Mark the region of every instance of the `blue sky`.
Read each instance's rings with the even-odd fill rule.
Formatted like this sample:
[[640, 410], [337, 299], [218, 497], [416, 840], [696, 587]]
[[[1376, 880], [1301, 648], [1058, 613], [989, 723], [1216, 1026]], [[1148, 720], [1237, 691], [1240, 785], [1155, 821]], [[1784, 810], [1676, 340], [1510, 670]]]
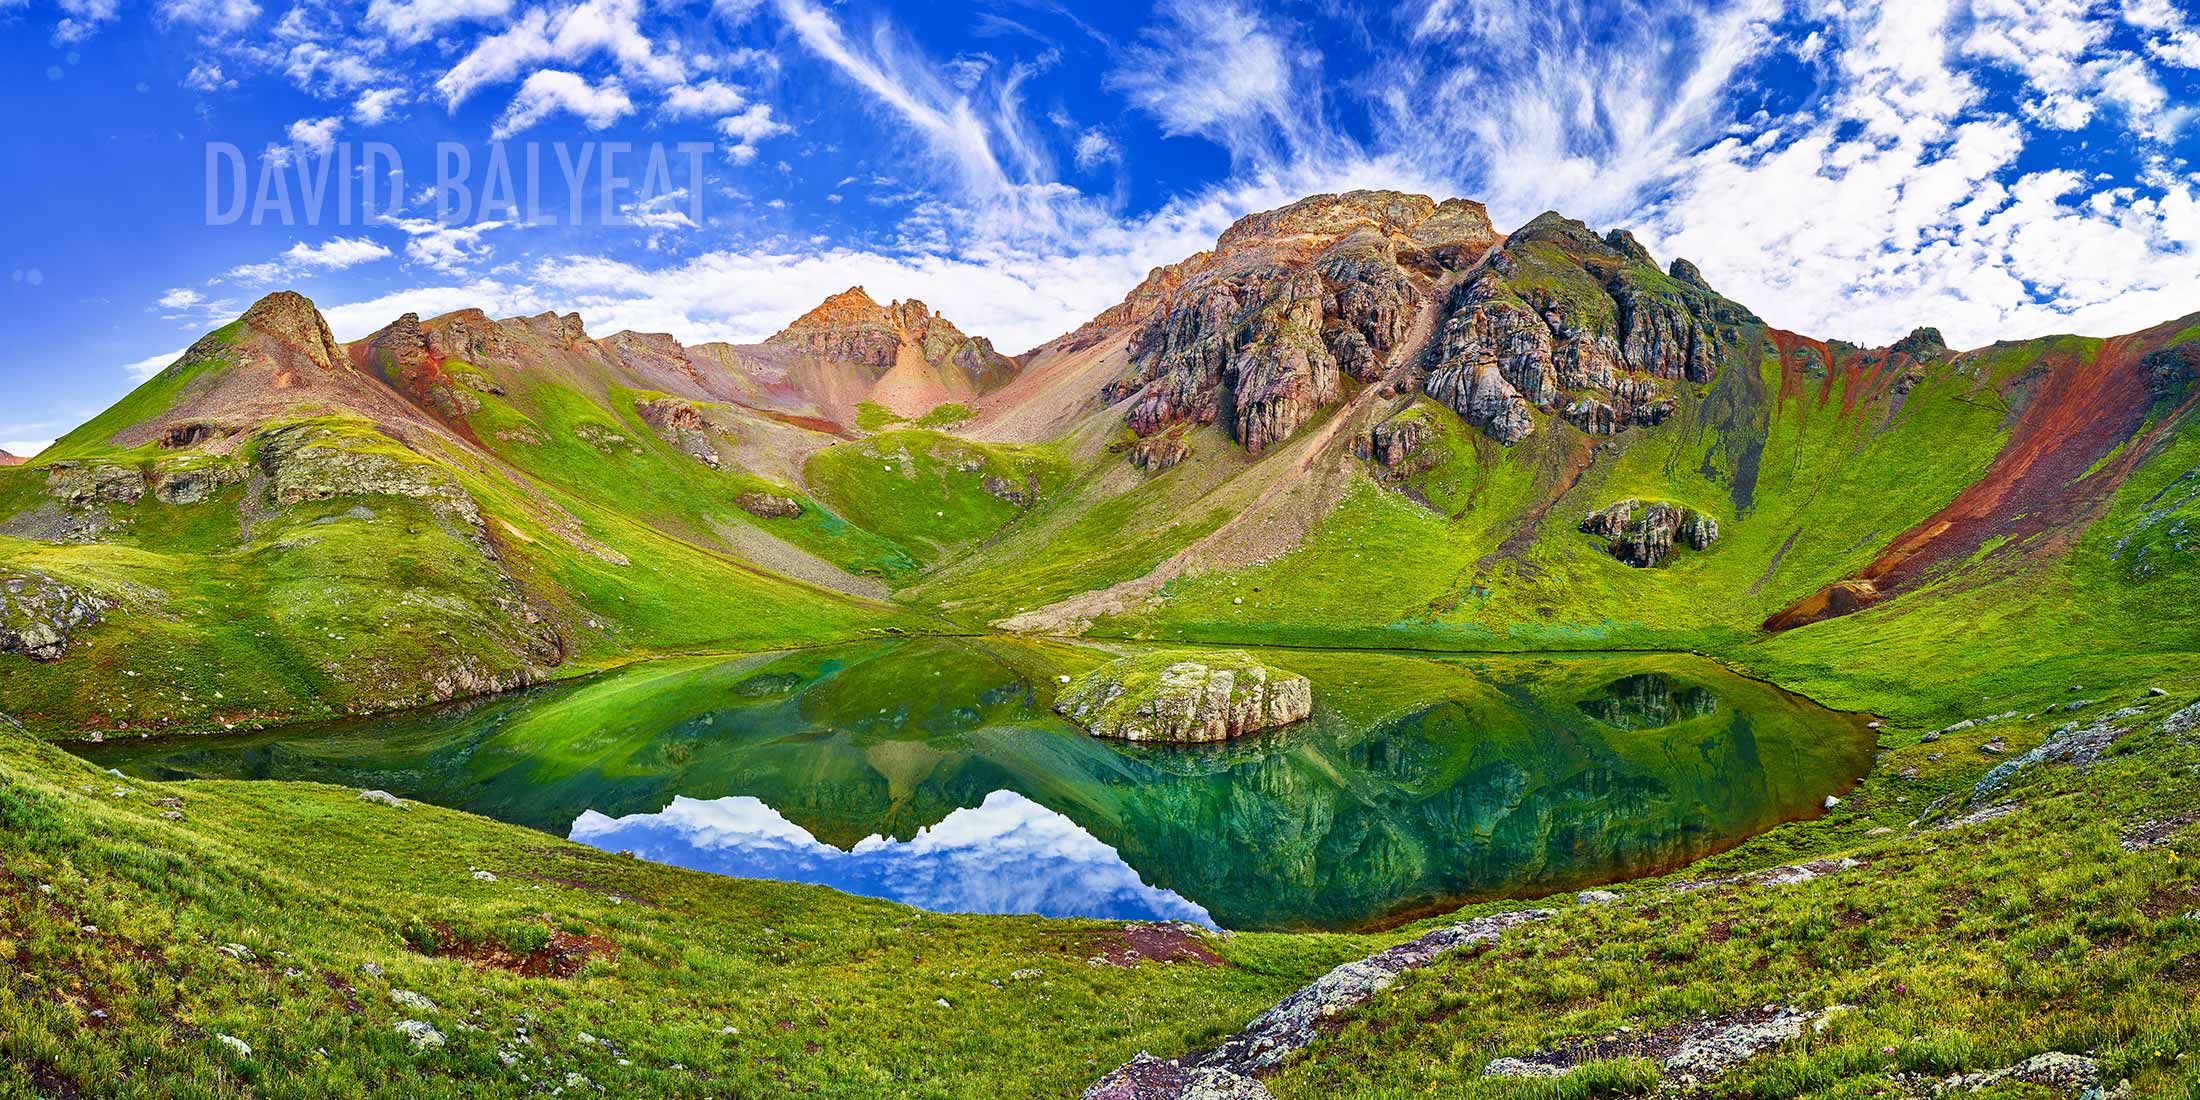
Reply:
[[[1429, 2], [878, 0], [0, 0], [0, 74], [11, 119], [0, 230], [10, 276], [0, 306], [16, 352], [0, 368], [0, 447], [27, 451], [83, 420], [269, 289], [303, 291], [352, 339], [406, 310], [580, 311], [597, 336], [630, 327], [697, 340], [762, 338], [826, 294], [860, 282], [881, 298], [917, 296], [1013, 351], [1058, 335], [1120, 298], [1148, 269], [1204, 247], [1233, 217], [1318, 191], [1377, 185], [1485, 200], [1502, 229], [1548, 209], [1637, 232], [1660, 256], [1687, 255], [1721, 288], [1781, 326], [1877, 343], [1929, 322], [1960, 346], [2057, 331], [2126, 332], [2200, 307], [2200, 11], [2182, 0], [1605, 0], [1436, 0]], [[712, 145], [646, 190], [581, 176], [582, 224], [528, 224], [504, 209], [438, 221], [429, 200], [440, 142], [464, 148], [477, 170], [500, 139], [513, 165], [532, 142], [543, 159], [538, 210], [571, 209], [554, 149]], [[294, 222], [209, 219], [208, 147], [234, 147], [244, 177], [285, 179]], [[300, 188], [374, 142], [389, 155], [356, 178], [402, 188], [407, 206], [306, 218]], [[642, 151], [612, 161], [639, 178]]]

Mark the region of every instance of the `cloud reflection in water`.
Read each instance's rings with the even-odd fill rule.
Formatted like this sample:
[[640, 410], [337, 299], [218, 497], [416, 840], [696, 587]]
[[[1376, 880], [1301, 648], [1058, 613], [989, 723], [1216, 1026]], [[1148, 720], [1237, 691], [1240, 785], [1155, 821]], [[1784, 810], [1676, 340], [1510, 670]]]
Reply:
[[1109, 847], [1064, 816], [1009, 790], [991, 792], [977, 808], [958, 809], [905, 842], [872, 834], [846, 852], [819, 841], [757, 798], [744, 796], [705, 800], [677, 797], [663, 811], [612, 818], [591, 810], [582, 813], [571, 829], [571, 839], [605, 850], [630, 850], [645, 859], [729, 876], [812, 883], [941, 912], [1180, 920], [1215, 926], [1205, 909], [1170, 890], [1149, 886]]

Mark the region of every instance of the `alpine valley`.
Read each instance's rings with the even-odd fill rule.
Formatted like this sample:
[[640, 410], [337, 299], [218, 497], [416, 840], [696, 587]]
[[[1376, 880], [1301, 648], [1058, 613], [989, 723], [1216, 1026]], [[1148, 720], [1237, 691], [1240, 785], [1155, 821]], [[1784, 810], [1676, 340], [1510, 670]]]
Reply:
[[1250, 216], [1071, 333], [1014, 356], [916, 302], [838, 293], [758, 345], [684, 344], [673, 333], [591, 333], [580, 315], [402, 317], [347, 345], [298, 293], [269, 294], [114, 406], [28, 460], [0, 457], [0, 1097], [1012, 1096], [1016, 1097], [2157, 1096], [2200, 1099], [2200, 505], [2200, 313], [2113, 338], [2054, 336], [1951, 349], [1931, 326], [1880, 349], [1773, 328], [1692, 265], [1551, 212], [1504, 233], [1475, 201], [1354, 191]]

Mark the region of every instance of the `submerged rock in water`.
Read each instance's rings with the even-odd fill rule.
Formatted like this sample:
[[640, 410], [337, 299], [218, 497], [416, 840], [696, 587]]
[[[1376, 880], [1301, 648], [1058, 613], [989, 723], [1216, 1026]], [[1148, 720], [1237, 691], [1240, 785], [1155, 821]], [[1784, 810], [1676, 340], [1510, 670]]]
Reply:
[[1266, 666], [1241, 650], [1207, 654], [1149, 654], [1119, 659], [1075, 679], [1057, 698], [1053, 709], [1095, 735], [1136, 741], [1213, 742], [1302, 720], [1312, 712], [1311, 683], [1303, 676]]

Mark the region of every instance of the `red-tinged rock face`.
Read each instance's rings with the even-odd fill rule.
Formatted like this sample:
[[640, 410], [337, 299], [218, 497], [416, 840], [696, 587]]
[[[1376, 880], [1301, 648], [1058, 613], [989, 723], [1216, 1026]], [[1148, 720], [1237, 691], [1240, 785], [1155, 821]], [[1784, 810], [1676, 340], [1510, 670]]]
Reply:
[[24, 465], [29, 461], [25, 458], [14, 455], [4, 450], [0, 450], [0, 467], [8, 467]]

